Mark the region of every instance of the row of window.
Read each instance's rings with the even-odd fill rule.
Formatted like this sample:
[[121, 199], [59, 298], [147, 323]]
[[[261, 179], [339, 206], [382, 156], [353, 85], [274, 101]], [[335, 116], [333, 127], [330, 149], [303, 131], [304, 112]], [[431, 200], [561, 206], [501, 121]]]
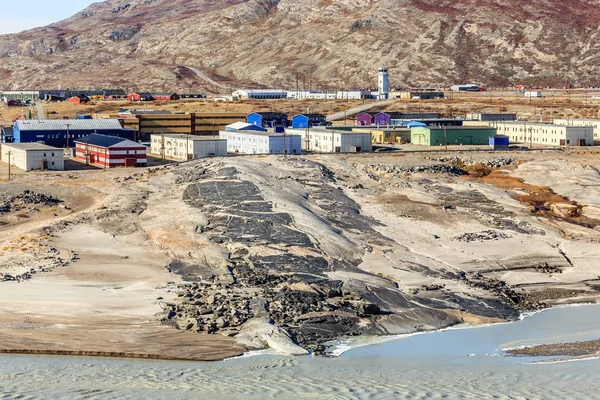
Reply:
[[[537, 137], [529, 138], [530, 137], [525, 138], [522, 136], [514, 136], [511, 138], [515, 141], [527, 142], [531, 140], [532, 142], [537, 143], [549, 143], [558, 144], [560, 143], [560, 139], [552, 138], [541, 138]], [[570, 139], [566, 139], [566, 144], [570, 144]]]

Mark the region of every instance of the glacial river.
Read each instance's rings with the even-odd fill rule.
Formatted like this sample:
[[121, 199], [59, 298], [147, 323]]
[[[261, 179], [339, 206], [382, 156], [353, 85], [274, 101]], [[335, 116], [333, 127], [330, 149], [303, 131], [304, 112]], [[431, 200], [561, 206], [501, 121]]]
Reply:
[[293, 358], [265, 354], [212, 363], [145, 361], [114, 359], [22, 356], [0, 356], [0, 399], [208, 399], [212, 400], [261, 399], [440, 399], [600, 399], [600, 359], [554, 363], [537, 363], [541, 359], [501, 357], [501, 349], [527, 345], [600, 338], [600, 305], [549, 309], [516, 323], [467, 329], [463, 328], [410, 336], [367, 346], [355, 347], [336, 358], [299, 357]]

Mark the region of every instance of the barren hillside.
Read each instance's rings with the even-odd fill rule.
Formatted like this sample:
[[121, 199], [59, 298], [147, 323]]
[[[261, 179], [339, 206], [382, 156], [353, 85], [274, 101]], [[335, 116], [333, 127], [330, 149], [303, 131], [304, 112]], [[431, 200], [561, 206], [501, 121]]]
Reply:
[[595, 83], [597, 69], [600, 2], [596, 0], [521, 0], [501, 1], [489, 0], [441, 1], [423, 0], [186, 0], [110, 0], [94, 4], [72, 17], [49, 26], [11, 35], [0, 36], [0, 87], [13, 88], [38, 87], [90, 87], [117, 86], [139, 90], [178, 89], [211, 89], [216, 92], [227, 89], [213, 87], [188, 67], [195, 68], [225, 85], [295, 87], [297, 74], [324, 88], [367, 87], [375, 85], [374, 69], [382, 63], [391, 67], [393, 85], [447, 85], [457, 82], [473, 81], [486, 85], [502, 85], [518, 82], [549, 84], [558, 82]]

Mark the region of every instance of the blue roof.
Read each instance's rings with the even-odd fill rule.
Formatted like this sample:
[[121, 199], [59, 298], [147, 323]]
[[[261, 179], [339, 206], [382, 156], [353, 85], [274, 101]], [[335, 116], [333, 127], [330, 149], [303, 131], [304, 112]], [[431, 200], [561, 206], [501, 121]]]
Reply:
[[36, 131], [59, 130], [95, 130], [102, 130], [106, 129], [113, 130], [117, 129], [118, 130], [123, 129], [118, 119], [72, 119], [68, 120], [17, 120], [14, 125], [21, 131]]
[[409, 128], [418, 127], [425, 127], [428, 125], [422, 122], [416, 121], [412, 121], [407, 124], [408, 129]]

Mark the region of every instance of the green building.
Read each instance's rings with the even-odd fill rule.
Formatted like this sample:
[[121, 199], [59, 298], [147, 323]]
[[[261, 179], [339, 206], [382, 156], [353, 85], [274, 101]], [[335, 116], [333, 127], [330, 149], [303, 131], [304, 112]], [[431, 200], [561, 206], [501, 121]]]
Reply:
[[496, 135], [496, 128], [480, 126], [467, 127], [461, 126], [451, 126], [447, 127], [416, 127], [411, 129], [411, 144], [430, 146], [457, 145], [489, 145], [489, 138]]

